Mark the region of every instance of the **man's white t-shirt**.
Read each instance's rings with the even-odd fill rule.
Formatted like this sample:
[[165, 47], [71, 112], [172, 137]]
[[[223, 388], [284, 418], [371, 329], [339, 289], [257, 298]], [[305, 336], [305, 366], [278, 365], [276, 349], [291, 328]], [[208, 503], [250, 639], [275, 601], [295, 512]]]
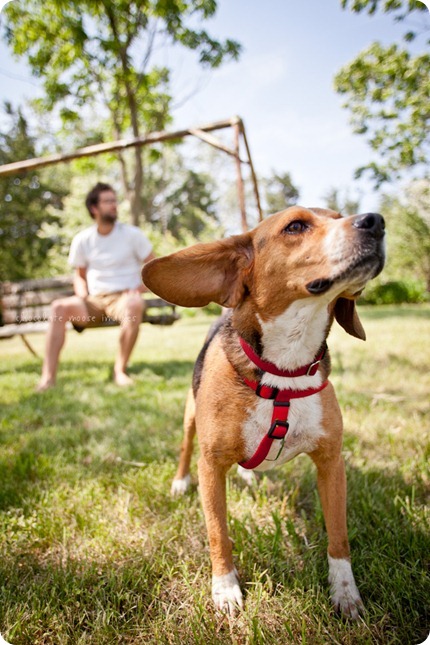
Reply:
[[113, 229], [108, 235], [99, 235], [96, 224], [78, 233], [72, 240], [68, 260], [70, 265], [75, 268], [86, 268], [88, 289], [90, 295], [95, 295], [139, 288], [142, 284], [141, 277], [142, 263], [152, 251], [152, 245], [140, 229], [134, 226], [118, 222], [115, 222]]

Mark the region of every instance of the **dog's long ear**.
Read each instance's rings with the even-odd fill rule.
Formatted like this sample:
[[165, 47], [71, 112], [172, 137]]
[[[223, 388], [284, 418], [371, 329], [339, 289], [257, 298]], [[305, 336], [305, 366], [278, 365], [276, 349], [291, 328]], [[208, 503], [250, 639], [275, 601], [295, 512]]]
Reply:
[[366, 340], [366, 334], [356, 311], [355, 300], [340, 297], [336, 302], [334, 310], [334, 315], [338, 323], [351, 335], [362, 340]]
[[253, 259], [252, 239], [250, 233], [231, 237], [221, 241], [196, 245], [167, 256], [150, 261], [142, 270], [142, 280], [150, 290], [171, 303], [189, 307], [200, 307], [212, 302], [228, 307], [234, 307], [239, 303], [243, 296], [252, 271]]

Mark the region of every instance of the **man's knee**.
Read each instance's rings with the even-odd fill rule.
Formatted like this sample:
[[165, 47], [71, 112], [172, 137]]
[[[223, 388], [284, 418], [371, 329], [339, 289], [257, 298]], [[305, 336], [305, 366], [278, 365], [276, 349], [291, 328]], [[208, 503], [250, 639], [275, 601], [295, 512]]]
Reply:
[[133, 295], [128, 298], [125, 303], [124, 310], [124, 322], [128, 322], [140, 324], [144, 309], [144, 303], [142, 298], [138, 295]]
[[73, 297], [68, 298], [56, 299], [51, 304], [51, 322], [58, 325], [64, 324], [69, 320], [79, 315], [81, 317], [85, 316], [85, 306], [77, 299]]
[[51, 304], [51, 321], [55, 324], [66, 322], [67, 318], [66, 317], [67, 307], [62, 299], [56, 299]]

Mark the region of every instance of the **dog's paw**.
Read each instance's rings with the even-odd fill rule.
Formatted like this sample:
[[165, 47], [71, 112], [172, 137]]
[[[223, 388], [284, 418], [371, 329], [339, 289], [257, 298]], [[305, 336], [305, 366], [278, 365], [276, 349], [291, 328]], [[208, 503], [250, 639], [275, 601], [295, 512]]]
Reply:
[[0, 645], [12, 645], [6, 641], [2, 636], [0, 633]]
[[364, 609], [360, 594], [356, 585], [349, 560], [345, 559], [336, 559], [328, 556], [329, 566], [329, 579], [332, 602], [336, 610], [338, 610], [345, 616], [354, 620], [358, 619], [359, 615]]
[[212, 576], [212, 597], [217, 609], [228, 614], [233, 617], [235, 616], [238, 610], [243, 608], [243, 599], [239, 584], [238, 575], [236, 569], [227, 574], [220, 576]]
[[188, 473], [184, 478], [180, 479], [174, 479], [171, 486], [171, 494], [173, 497], [177, 496], [181, 496], [185, 494], [189, 490], [191, 483], [191, 478]]
[[257, 478], [254, 472], [251, 470], [246, 469], [239, 465], [238, 466], [237, 470], [237, 474], [249, 487], [253, 487], [257, 485]]

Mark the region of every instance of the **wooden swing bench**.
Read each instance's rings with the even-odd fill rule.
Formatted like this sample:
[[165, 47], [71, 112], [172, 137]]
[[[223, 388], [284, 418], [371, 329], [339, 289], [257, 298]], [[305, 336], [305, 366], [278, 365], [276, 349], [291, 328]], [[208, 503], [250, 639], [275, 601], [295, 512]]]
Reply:
[[[73, 278], [68, 276], [54, 278], [26, 280], [17, 282], [6, 282], [0, 283], [0, 339], [11, 338], [16, 335], [20, 336], [26, 347], [36, 356], [38, 356], [26, 337], [29, 333], [46, 332], [48, 327], [51, 303], [56, 299], [73, 295]], [[171, 325], [180, 318], [175, 306], [151, 294], [144, 294], [146, 307], [141, 321], [158, 325]], [[97, 327], [106, 327], [119, 326], [116, 321], [106, 318]], [[72, 323], [67, 323], [67, 329], [73, 328]], [[82, 327], [76, 331], [83, 331]]]

